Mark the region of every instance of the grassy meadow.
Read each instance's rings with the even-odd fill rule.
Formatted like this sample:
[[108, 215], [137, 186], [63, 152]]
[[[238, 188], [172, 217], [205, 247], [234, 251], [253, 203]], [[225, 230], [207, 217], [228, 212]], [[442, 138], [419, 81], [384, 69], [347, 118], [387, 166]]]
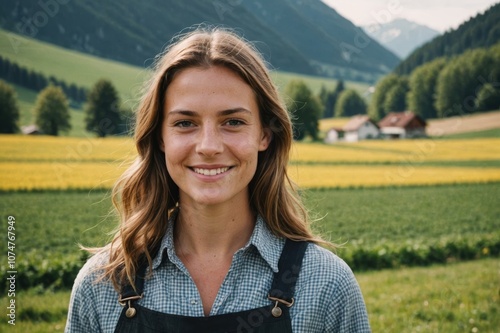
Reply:
[[[111, 79], [119, 94], [121, 102], [125, 108], [134, 108], [138, 101], [143, 84], [147, 79], [150, 73], [148, 68], [152, 63], [154, 59], [148, 59], [143, 67], [129, 65], [115, 61], [100, 58], [63, 48], [0, 29], [0, 56], [11, 60], [24, 67], [35, 70], [44, 74], [48, 77], [52, 76], [70, 83], [75, 83], [81, 86], [89, 88], [101, 78]], [[337, 80], [279, 71], [271, 71], [272, 79], [281, 91], [291, 80], [298, 79], [303, 80], [315, 94], [319, 92], [322, 85], [332, 90]], [[18, 97], [21, 116], [20, 125], [22, 126], [34, 123], [32, 112], [37, 94], [30, 90], [14, 85]], [[62, 135], [84, 137], [90, 135], [84, 128], [84, 120], [83, 107], [79, 109], [71, 108], [70, 113], [72, 129]], [[362, 94], [368, 89], [368, 84], [353, 82], [345, 82], [347, 87], [355, 89]]]
[[[128, 65], [120, 62], [100, 58], [79, 52], [70, 50], [0, 29], [0, 55], [18, 63], [19, 65], [37, 70], [48, 76], [52, 75], [69, 83], [74, 82], [78, 77], [78, 84], [89, 88], [99, 79], [103, 77], [112, 79], [123, 100], [133, 99], [137, 97], [144, 81], [149, 76], [148, 67], [153, 63], [154, 59], [146, 59], [144, 67]], [[315, 93], [319, 92], [322, 85], [333, 88], [337, 80], [327, 78], [286, 72], [274, 70], [271, 75], [279, 89], [284, 88], [289, 81], [297, 79], [303, 80]], [[347, 81], [346, 86], [357, 90], [362, 94], [368, 89], [368, 84]]]

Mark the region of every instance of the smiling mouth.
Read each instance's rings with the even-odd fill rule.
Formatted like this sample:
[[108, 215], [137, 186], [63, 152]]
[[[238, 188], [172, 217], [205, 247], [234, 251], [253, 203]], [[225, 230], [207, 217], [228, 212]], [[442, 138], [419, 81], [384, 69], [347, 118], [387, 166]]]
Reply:
[[213, 176], [218, 175], [227, 171], [231, 168], [228, 167], [225, 167], [221, 168], [208, 169], [198, 168], [192, 168], [192, 169], [195, 173], [207, 176]]

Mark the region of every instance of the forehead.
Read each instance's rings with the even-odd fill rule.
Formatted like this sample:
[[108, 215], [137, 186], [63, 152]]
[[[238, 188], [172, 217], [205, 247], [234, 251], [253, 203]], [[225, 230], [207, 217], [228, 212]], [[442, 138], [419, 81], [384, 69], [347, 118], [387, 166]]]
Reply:
[[235, 72], [223, 66], [213, 66], [209, 67], [190, 67], [177, 72], [167, 88], [165, 97], [165, 112], [176, 109], [183, 109], [195, 111], [199, 111], [199, 109], [214, 109], [243, 108], [258, 111], [257, 100], [253, 89]]

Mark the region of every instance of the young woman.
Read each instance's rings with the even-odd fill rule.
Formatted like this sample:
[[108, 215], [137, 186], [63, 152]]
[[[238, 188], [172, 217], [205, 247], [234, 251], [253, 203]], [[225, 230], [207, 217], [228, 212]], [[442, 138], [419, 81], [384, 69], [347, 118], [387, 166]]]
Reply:
[[194, 31], [173, 44], [159, 60], [138, 111], [135, 135], [138, 157], [113, 188], [115, 201], [121, 217], [120, 227], [111, 243], [95, 253], [82, 269], [74, 284], [65, 332], [370, 332], [367, 313], [359, 287], [350, 269], [341, 259], [318, 245], [323, 242], [311, 233], [306, 212], [286, 171], [292, 139], [292, 128], [290, 118], [280, 99], [261, 57], [250, 45], [232, 33], [219, 29]]

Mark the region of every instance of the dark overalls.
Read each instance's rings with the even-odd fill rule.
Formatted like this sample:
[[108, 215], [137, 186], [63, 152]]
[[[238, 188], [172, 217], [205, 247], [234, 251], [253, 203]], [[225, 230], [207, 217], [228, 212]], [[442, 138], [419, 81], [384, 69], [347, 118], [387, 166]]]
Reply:
[[287, 239], [278, 264], [278, 272], [274, 274], [272, 286], [268, 296], [271, 305], [240, 312], [204, 317], [192, 317], [167, 314], [145, 308], [135, 302], [143, 296], [144, 278], [146, 266], [141, 267], [135, 279], [137, 292], [130, 285], [123, 288], [120, 297], [120, 302], [124, 307], [114, 332], [125, 333], [138, 332], [142, 333], [157, 332], [200, 332], [223, 333], [237, 332], [246, 333], [250, 332], [257, 333], [292, 333], [291, 321], [289, 309], [294, 303], [293, 295], [297, 279], [300, 272], [303, 257], [307, 247], [308, 242], [296, 242]]

